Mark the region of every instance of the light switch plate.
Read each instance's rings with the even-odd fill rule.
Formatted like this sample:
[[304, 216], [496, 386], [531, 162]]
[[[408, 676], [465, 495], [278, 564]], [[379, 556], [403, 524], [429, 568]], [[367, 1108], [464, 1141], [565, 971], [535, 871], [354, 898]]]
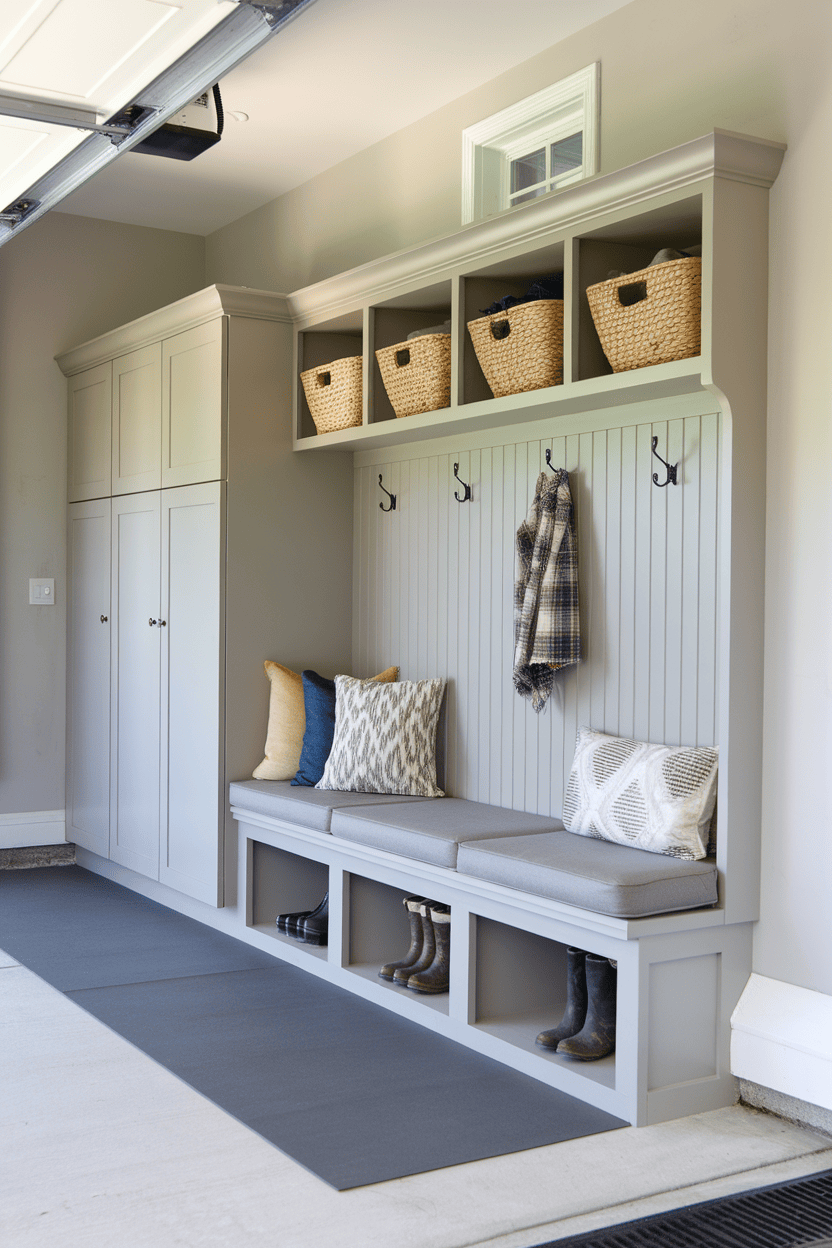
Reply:
[[55, 578], [29, 578], [29, 605], [54, 605], [55, 595]]

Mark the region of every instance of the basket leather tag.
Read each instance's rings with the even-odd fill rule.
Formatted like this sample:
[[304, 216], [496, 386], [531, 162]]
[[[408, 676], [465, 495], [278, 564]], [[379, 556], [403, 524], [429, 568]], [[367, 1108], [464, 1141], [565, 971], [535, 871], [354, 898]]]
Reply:
[[511, 331], [511, 325], [509, 320], [496, 322], [492, 321], [490, 327], [492, 336], [495, 340], [499, 341], [508, 337]]
[[410, 363], [410, 351], [407, 347], [396, 352], [396, 364], [400, 367], [404, 366]]
[[331, 373], [329, 371], [317, 374], [317, 382], [319, 386], [327, 386], [331, 384]]

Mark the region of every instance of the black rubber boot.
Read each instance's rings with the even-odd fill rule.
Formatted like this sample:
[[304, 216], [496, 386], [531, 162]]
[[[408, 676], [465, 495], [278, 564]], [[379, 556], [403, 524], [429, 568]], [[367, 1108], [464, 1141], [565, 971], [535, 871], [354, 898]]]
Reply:
[[313, 912], [309, 911], [282, 914], [278, 916], [276, 922], [278, 930], [286, 934], [295, 934], [298, 922], [306, 919]]
[[443, 905], [431, 906], [430, 915], [434, 933], [435, 951], [433, 960], [425, 970], [413, 972], [407, 980], [407, 988], [424, 993], [443, 993], [449, 991], [450, 908]]
[[378, 973], [381, 978], [388, 980], [393, 980], [397, 969], [412, 968], [421, 956], [423, 936], [421, 918], [419, 911], [419, 906], [427, 900], [423, 897], [412, 896], [403, 898], [403, 903], [408, 917], [410, 928], [410, 946], [406, 954], [401, 960], [384, 965]]
[[394, 973], [394, 982], [405, 987], [411, 975], [426, 969], [431, 965], [435, 954], [435, 938], [433, 925], [430, 912], [432, 906], [439, 904], [426, 899], [419, 905], [419, 913], [422, 932], [422, 949], [418, 960], [411, 966], [397, 969]]
[[587, 955], [585, 951], [575, 948], [567, 947], [567, 1001], [565, 1011], [557, 1027], [540, 1033], [535, 1040], [538, 1046], [555, 1051], [561, 1041], [580, 1032], [585, 1023], [587, 1011], [587, 987], [585, 966]]
[[617, 971], [608, 958], [586, 954], [586, 977], [588, 1000], [586, 1021], [581, 1031], [571, 1037], [560, 1041], [556, 1052], [581, 1060], [597, 1060], [614, 1051], [615, 1044]]
[[327, 945], [328, 933], [328, 891], [318, 907], [304, 919], [298, 922], [297, 931], [297, 939], [308, 944], [322, 946]]

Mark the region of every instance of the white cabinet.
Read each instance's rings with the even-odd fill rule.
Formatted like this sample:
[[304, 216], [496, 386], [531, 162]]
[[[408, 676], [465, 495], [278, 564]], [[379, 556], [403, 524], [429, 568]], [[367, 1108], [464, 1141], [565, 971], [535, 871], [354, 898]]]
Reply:
[[[352, 480], [337, 455], [310, 474], [292, 453], [288, 422], [292, 352], [291, 322], [284, 296], [230, 287], [211, 287], [59, 356], [69, 387], [70, 606], [68, 681], [68, 834], [81, 849], [79, 860], [96, 869], [85, 850], [118, 865], [108, 869], [129, 885], [132, 872], [213, 906], [233, 902], [236, 879], [236, 834], [227, 805], [227, 782], [247, 777], [261, 760], [268, 713], [264, 660], [274, 659], [299, 671], [310, 665], [328, 671], [350, 670], [350, 630], [331, 628], [332, 602], [350, 599]], [[302, 576], [303, 593], [298, 590], [299, 572], [314, 563], [316, 577]]]
[[105, 857], [109, 846], [109, 730], [110, 708], [110, 559], [111, 503], [108, 498], [70, 505], [68, 525], [67, 754], [67, 839]]
[[223, 386], [223, 345], [225, 325], [221, 318], [179, 334], [163, 342], [162, 434], [161, 453], [162, 486], [168, 487], [218, 479], [224, 476], [225, 456]]
[[159, 489], [162, 483], [161, 474], [162, 345], [155, 343], [113, 361], [112, 396], [112, 495], [119, 495]]
[[215, 905], [218, 873], [218, 829], [224, 804], [222, 793], [222, 557], [224, 534], [224, 483], [213, 483], [115, 498], [112, 505], [112, 622], [109, 853], [111, 860]]
[[126, 496], [113, 500], [112, 539], [112, 619], [110, 789], [110, 834], [109, 855], [112, 860], [155, 879], [159, 868], [159, 781], [161, 632], [160, 607], [161, 496], [159, 492]]
[[159, 625], [155, 630], [161, 642], [160, 721], [160, 881], [215, 905], [219, 850], [217, 832], [225, 809], [223, 741], [224, 645], [224, 594], [225, 486], [221, 481], [161, 491], [161, 592]]
[[69, 378], [68, 501], [116, 496], [225, 478], [226, 424], [225, 319], [221, 316], [182, 332], [142, 346]]
[[68, 397], [68, 500], [72, 502], [105, 497], [110, 494], [111, 466], [111, 410], [112, 364], [108, 361], [70, 377]]

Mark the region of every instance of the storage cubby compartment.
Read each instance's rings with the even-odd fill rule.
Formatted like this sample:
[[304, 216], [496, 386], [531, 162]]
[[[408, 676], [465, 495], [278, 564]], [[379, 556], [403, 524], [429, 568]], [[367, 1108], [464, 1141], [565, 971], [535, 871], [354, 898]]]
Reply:
[[297, 437], [315, 436], [318, 432], [309, 407], [300, 374], [310, 369], [317, 368], [346, 357], [363, 356], [363, 319], [361, 311], [357, 310], [323, 325], [298, 333], [297, 356], [298, 375], [296, 380], [297, 390]]
[[[578, 240], [576, 281], [577, 359], [577, 381], [612, 374], [613, 370], [602, 348], [586, 292], [588, 287], [607, 280], [613, 274], [637, 272], [646, 267], [661, 249], [672, 248], [682, 251], [702, 245], [702, 197], [696, 196], [610, 226], [606, 226], [583, 236]], [[629, 298], [636, 302], [641, 292], [635, 290], [622, 297], [622, 304]]]
[[567, 985], [566, 946], [550, 939], [482, 917], [476, 917], [476, 978], [474, 1012], [474, 1025], [503, 1041], [547, 1061], [556, 1063], [614, 1089], [615, 1085], [615, 1053], [596, 1061], [580, 1061], [543, 1049], [534, 1043], [540, 1032], [557, 1026], [565, 1010]]
[[263, 934], [308, 952], [324, 960], [327, 958], [327, 947], [308, 945], [277, 931], [276, 920], [279, 914], [314, 910], [329, 890], [329, 869], [328, 864], [299, 856], [257, 841], [250, 841], [250, 912], [248, 925]]
[[379, 977], [378, 972], [384, 964], [403, 959], [410, 946], [410, 927], [403, 899], [409, 895], [403, 890], [351, 873], [348, 886], [349, 912], [347, 947], [345, 951], [345, 966], [348, 971], [414, 1001], [447, 1015], [449, 1011], [449, 994], [431, 994], [419, 993]]
[[405, 344], [410, 332], [441, 326], [451, 318], [451, 281], [446, 281], [377, 305], [370, 310], [371, 340], [371, 384], [368, 408], [368, 419], [371, 424], [395, 419], [396, 414], [388, 396], [375, 352], [399, 344]]
[[463, 400], [465, 404], [493, 399], [493, 394], [480, 366], [467, 324], [485, 315], [483, 310], [509, 294], [521, 299], [536, 280], [562, 273], [564, 269], [564, 245], [559, 243], [514, 259], [501, 262], [465, 276], [462, 281], [462, 295], [463, 377], [462, 382]]

